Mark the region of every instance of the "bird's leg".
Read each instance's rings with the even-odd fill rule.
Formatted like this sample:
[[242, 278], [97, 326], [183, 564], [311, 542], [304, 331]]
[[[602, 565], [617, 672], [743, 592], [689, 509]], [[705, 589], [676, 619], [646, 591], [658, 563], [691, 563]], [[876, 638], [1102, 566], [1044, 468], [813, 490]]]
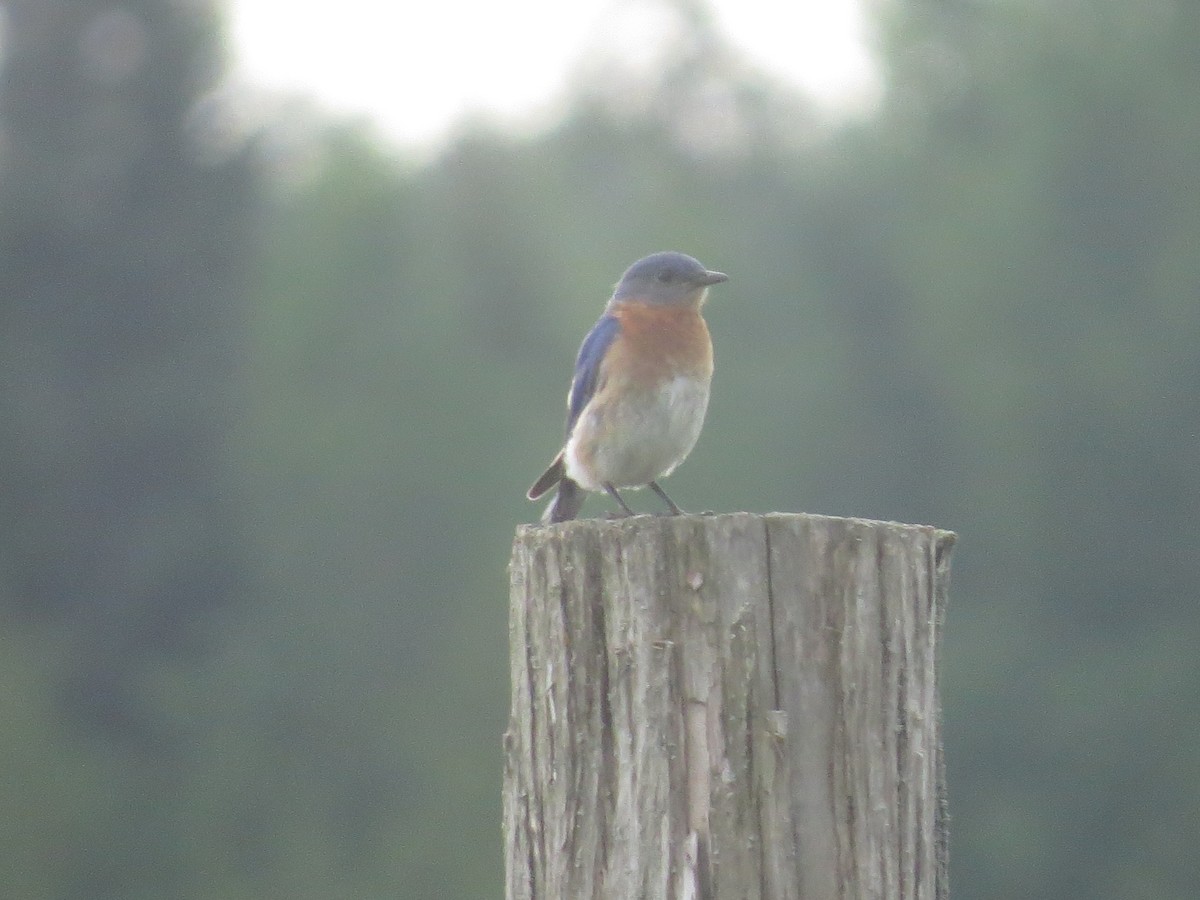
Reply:
[[633, 511], [625, 502], [611, 483], [605, 483], [604, 487], [606, 491], [618, 504], [624, 512], [623, 516], [616, 517], [626, 517], [635, 515]]
[[676, 516], [685, 514], [671, 499], [657, 483], [656, 481], [650, 481], [649, 485], [658, 496], [668, 505], [671, 514]]

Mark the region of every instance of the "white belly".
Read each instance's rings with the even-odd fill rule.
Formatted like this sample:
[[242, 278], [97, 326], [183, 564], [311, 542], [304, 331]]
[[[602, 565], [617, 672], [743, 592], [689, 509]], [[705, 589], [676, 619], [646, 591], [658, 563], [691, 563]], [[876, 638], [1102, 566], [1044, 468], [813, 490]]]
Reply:
[[708, 381], [681, 376], [664, 383], [658, 392], [618, 403], [599, 395], [584, 409], [566, 447], [565, 460], [567, 475], [587, 490], [602, 491], [606, 483], [618, 488], [638, 488], [669, 474], [687, 457], [698, 439], [703, 423], [709, 396]]

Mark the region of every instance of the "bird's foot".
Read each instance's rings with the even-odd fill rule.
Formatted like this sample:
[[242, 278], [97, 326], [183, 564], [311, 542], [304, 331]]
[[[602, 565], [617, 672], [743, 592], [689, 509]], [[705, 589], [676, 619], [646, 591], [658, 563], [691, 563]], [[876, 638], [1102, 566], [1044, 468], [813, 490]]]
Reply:
[[669, 509], [669, 515], [674, 516], [687, 515], [684, 511], [674, 503], [657, 482], [653, 480], [649, 482], [649, 486], [667, 505]]
[[616, 489], [614, 485], [610, 483], [604, 485], [605, 490], [617, 503], [621, 507], [622, 513], [618, 514], [610, 514], [610, 518], [625, 518], [634, 515], [634, 511], [627, 505]]

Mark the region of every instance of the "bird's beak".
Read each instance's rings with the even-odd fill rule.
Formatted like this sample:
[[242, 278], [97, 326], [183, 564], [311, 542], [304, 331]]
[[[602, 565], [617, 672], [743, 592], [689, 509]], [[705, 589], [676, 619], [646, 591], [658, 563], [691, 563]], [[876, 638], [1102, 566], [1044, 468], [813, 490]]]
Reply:
[[706, 286], [728, 281], [728, 276], [723, 273], [715, 271], [706, 271], [698, 280], [699, 284]]

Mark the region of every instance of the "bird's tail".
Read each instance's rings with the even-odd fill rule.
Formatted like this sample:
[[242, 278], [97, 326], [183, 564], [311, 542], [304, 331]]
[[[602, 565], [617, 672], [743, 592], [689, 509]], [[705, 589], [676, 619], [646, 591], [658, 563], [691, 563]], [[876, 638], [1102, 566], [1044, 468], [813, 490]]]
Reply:
[[568, 477], [564, 477], [559, 481], [557, 493], [554, 500], [550, 503], [542, 517], [542, 524], [550, 524], [574, 519], [581, 509], [585, 498], [585, 493], [578, 483]]
[[558, 483], [565, 475], [564, 454], [561, 450], [550, 465], [527, 491], [527, 498], [532, 501], [537, 500]]
[[574, 519], [578, 514], [584, 502], [585, 493], [578, 483], [566, 476], [564, 456], [561, 451], [551, 464], [527, 492], [528, 499], [535, 501], [557, 484], [558, 490], [554, 500], [549, 504], [541, 519], [542, 524], [549, 524]]

